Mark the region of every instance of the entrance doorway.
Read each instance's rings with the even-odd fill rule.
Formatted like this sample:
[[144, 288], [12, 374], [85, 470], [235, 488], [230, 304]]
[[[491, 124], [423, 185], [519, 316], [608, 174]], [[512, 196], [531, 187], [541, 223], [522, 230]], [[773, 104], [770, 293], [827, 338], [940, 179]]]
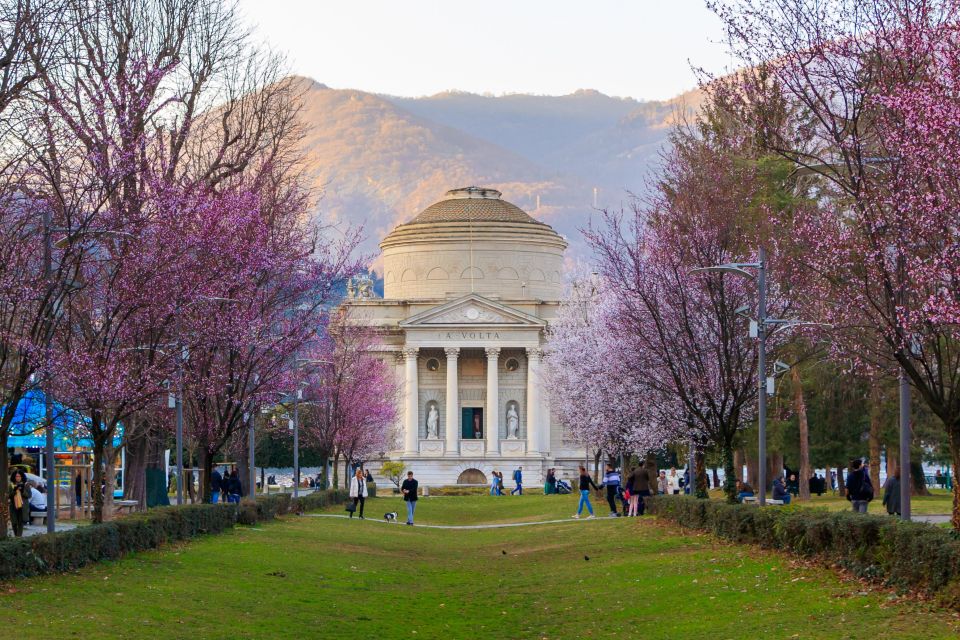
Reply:
[[478, 407], [463, 407], [461, 413], [461, 439], [466, 440], [474, 440], [483, 438], [484, 425], [483, 418], [483, 409]]
[[485, 475], [482, 471], [472, 468], [463, 471], [459, 476], [457, 480], [457, 484], [476, 485], [484, 485], [488, 482]]

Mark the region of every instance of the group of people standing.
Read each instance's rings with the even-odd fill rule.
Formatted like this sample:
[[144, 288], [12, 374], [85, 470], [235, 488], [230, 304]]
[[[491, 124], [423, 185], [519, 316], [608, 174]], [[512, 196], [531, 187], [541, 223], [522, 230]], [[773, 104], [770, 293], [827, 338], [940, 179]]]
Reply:
[[239, 503], [243, 494], [242, 487], [242, 483], [237, 468], [225, 470], [223, 474], [215, 467], [211, 475], [211, 502]]

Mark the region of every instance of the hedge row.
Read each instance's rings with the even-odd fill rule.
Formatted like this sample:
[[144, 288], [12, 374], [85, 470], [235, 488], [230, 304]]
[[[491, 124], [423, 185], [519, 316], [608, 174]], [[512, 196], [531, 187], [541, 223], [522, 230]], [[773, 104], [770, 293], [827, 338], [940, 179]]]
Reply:
[[67, 531], [24, 538], [10, 538], [0, 541], [0, 580], [73, 570], [95, 562], [116, 559], [127, 553], [155, 548], [165, 543], [187, 539], [205, 533], [218, 533], [234, 526], [237, 518], [237, 506], [229, 504], [199, 505], [176, 507], [162, 507], [104, 523], [78, 527]]
[[132, 552], [154, 549], [166, 543], [189, 539], [199, 535], [220, 533], [237, 523], [252, 524], [288, 513], [316, 509], [345, 502], [348, 498], [346, 491], [322, 491], [303, 496], [294, 501], [289, 494], [275, 494], [242, 501], [239, 506], [232, 504], [199, 504], [156, 508], [100, 524], [79, 527], [66, 531], [23, 538], [8, 538], [0, 541], [0, 581], [73, 570], [99, 561], [115, 559]]
[[887, 516], [839, 512], [794, 506], [765, 508], [678, 496], [660, 496], [647, 499], [648, 511], [685, 527], [708, 531], [727, 540], [785, 551], [847, 569], [860, 577], [902, 590], [915, 590], [938, 596], [949, 606], [960, 607], [960, 542], [948, 531], [929, 524], [903, 521]]

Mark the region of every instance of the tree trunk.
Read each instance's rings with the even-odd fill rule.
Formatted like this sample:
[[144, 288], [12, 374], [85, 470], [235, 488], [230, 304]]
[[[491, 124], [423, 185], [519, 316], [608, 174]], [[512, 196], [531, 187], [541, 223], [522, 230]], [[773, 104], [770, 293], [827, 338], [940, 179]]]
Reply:
[[146, 473], [149, 444], [149, 433], [144, 422], [137, 423], [131, 418], [128, 425], [129, 429], [125, 435], [126, 458], [127, 464], [124, 476], [124, 500], [137, 500], [139, 510], [146, 509]]
[[[8, 480], [10, 476], [8, 452], [8, 432], [6, 428], [0, 428], [0, 482], [5, 489], [8, 485]], [[7, 529], [9, 518], [9, 500], [5, 491], [2, 500], [0, 500], [0, 540], [7, 538]]]
[[949, 472], [952, 476], [952, 481], [953, 501], [951, 523], [954, 532], [960, 532], [960, 482], [958, 482], [958, 475], [960, 475], [960, 421], [952, 425], [947, 425], [947, 430], [949, 439], [950, 451], [953, 464], [953, 469]]
[[595, 454], [594, 459], [594, 468], [593, 479], [595, 483], [599, 484], [599, 470], [600, 460], [602, 456], [602, 450], [598, 449]]
[[725, 473], [725, 477], [723, 490], [728, 503], [737, 503], [737, 497], [736, 482], [739, 478], [742, 467], [737, 467], [737, 458], [740, 456], [729, 448], [723, 448], [722, 454]]
[[868, 440], [869, 446], [869, 473], [872, 483], [877, 491], [881, 487], [880, 480], [880, 435], [882, 424], [882, 394], [880, 386], [878, 382], [874, 381], [871, 386], [871, 402], [870, 423]]
[[776, 452], [769, 452], [767, 459], [767, 474], [765, 491], [769, 491], [771, 489], [773, 481], [776, 477], [782, 477], [784, 472], [783, 453], [774, 451]]
[[204, 503], [210, 503], [212, 500], [212, 474], [214, 466], [214, 456], [208, 453], [205, 447], [201, 446], [198, 451], [199, 463], [201, 471], [201, 501]]
[[329, 485], [328, 482], [329, 454], [324, 451], [321, 457], [323, 464], [321, 471], [321, 481], [322, 489], [327, 489]]
[[748, 483], [754, 488], [755, 492], [760, 490], [759, 483], [759, 466], [756, 457], [745, 452], [746, 463], [747, 467], [747, 473]]
[[810, 464], [809, 447], [809, 427], [801, 377], [797, 366], [792, 366], [791, 371], [791, 378], [793, 390], [794, 410], [798, 418], [800, 444], [800, 463], [798, 483], [799, 487], [799, 500], [805, 501], [810, 499], [810, 485], [809, 480], [813, 475]]
[[837, 479], [837, 491], [840, 496], [845, 496], [845, 486], [842, 466], [838, 466], [836, 469]]
[[340, 452], [338, 451], [334, 453], [333, 478], [333, 485], [334, 489], [339, 489], [339, 464]]
[[899, 467], [898, 453], [899, 453], [897, 448], [888, 444], [885, 448], [886, 473], [887, 477], [891, 477]]
[[[105, 435], [100, 433], [98, 437], [93, 438], [93, 477], [90, 492], [93, 502], [92, 523], [98, 523], [103, 522], [104, 510], [104, 496], [105, 490], [101, 489], [105, 481], [104, 471]], [[92, 412], [91, 419], [93, 424], [99, 424], [100, 416], [98, 412]]]
[[102, 519], [108, 521], [112, 519], [114, 512], [114, 491], [116, 484], [116, 469], [115, 464], [116, 450], [112, 445], [113, 438], [111, 436], [104, 448], [104, 473], [105, 485], [103, 501], [103, 508]]
[[693, 490], [697, 498], [703, 499], [707, 499], [709, 496], [708, 490], [709, 486], [705, 463], [705, 454], [698, 450], [694, 455], [694, 473], [695, 473]]

